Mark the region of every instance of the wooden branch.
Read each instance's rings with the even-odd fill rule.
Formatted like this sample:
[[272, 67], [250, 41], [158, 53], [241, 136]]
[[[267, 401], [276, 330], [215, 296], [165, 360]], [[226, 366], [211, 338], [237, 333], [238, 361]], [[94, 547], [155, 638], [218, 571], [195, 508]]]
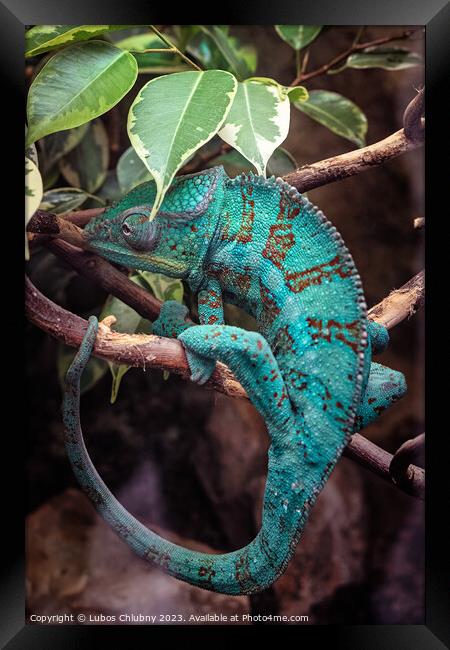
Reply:
[[[178, 340], [158, 337], [153, 335], [137, 334], [132, 335], [113, 332], [108, 324], [101, 322], [93, 353], [94, 355], [104, 359], [137, 367], [164, 369], [188, 379], [190, 374], [188, 365], [182, 345]], [[87, 321], [58, 306], [40, 293], [27, 277], [25, 295], [26, 313], [30, 321], [49, 334], [70, 346], [79, 347], [87, 326]], [[352, 438], [344, 453], [384, 478], [389, 476], [389, 467], [392, 460], [392, 456], [364, 438], [355, 434]], [[212, 377], [204, 386], [209, 389], [216, 390], [232, 397], [249, 399], [244, 389], [224, 364], [218, 362]], [[408, 481], [398, 486], [403, 490], [416, 496], [422, 494], [421, 488], [415, 484], [424, 480], [424, 476], [415, 470], [409, 475], [415, 487], [411, 487]]]
[[403, 129], [402, 129], [382, 140], [366, 147], [320, 161], [309, 165], [305, 165], [283, 177], [286, 182], [295, 187], [301, 192], [305, 192], [321, 186], [326, 185], [345, 178], [356, 175], [373, 168], [401, 154], [421, 146], [420, 142], [412, 142], [408, 140]]
[[425, 132], [423, 116], [424, 115], [425, 103], [424, 89], [423, 87], [409, 104], [405, 110], [403, 117], [404, 130], [406, 138], [411, 142], [419, 144], [423, 143], [425, 138]]
[[[106, 260], [93, 253], [81, 250], [64, 241], [45, 238], [41, 243], [85, 277], [92, 280], [105, 290], [129, 305], [143, 317], [152, 320], [158, 317], [161, 303], [149, 293], [134, 283], [123, 273]], [[380, 303], [369, 310], [368, 317], [384, 325], [389, 329], [410, 316], [424, 303], [424, 271], [422, 271], [404, 285], [391, 293]], [[52, 225], [54, 234], [58, 235], [57, 229], [61, 226], [61, 232], [65, 227], [65, 220], [53, 214], [54, 219], [44, 223]], [[35, 214], [28, 224], [35, 230], [39, 230], [39, 215], [35, 224]], [[72, 224], [69, 224], [69, 237], [73, 237], [74, 230]]]
[[344, 455], [348, 457], [385, 480], [396, 485], [400, 489], [410, 495], [423, 500], [425, 497], [425, 470], [409, 463], [407, 467], [402, 467], [402, 479], [400, 480], [392, 474], [391, 468], [396, 455], [393, 455], [382, 449], [358, 433], [354, 433], [352, 437], [351, 441], [344, 451]]
[[403, 443], [393, 456], [389, 466], [389, 472], [394, 483], [402, 489], [415, 496], [424, 499], [425, 495], [425, 471], [412, 463], [414, 459], [423, 455], [425, 444], [425, 434], [423, 433], [418, 436]]
[[75, 269], [79, 273], [97, 284], [106, 291], [124, 302], [134, 309], [144, 318], [153, 320], [158, 317], [161, 305], [160, 301], [147, 291], [129, 279], [126, 274], [120, 271], [105, 259], [93, 253], [81, 250], [61, 240], [50, 240], [44, 242], [44, 246]]
[[405, 319], [411, 317], [419, 308], [423, 306], [425, 297], [425, 275], [423, 270], [415, 276], [400, 288], [393, 291], [383, 300], [369, 310], [368, 314], [370, 318], [382, 324], [389, 330]]
[[[177, 340], [142, 334], [128, 334], [113, 332], [106, 324], [101, 324], [93, 352], [94, 356], [118, 363], [124, 363], [133, 367], [154, 368], [176, 373], [187, 379], [191, 376], [182, 344]], [[43, 295], [26, 276], [25, 293], [25, 309], [28, 319], [45, 332], [70, 346], [79, 347], [87, 327], [87, 321], [57, 305]], [[233, 397], [247, 398], [246, 392], [227, 367], [219, 362], [213, 375], [205, 386], [210, 389], [217, 390]]]

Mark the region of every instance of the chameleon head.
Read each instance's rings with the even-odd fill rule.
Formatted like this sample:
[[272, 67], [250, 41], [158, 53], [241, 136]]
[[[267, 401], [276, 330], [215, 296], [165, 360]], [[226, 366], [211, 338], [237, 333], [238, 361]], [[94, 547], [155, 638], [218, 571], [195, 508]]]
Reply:
[[133, 269], [147, 270], [163, 273], [168, 276], [184, 278], [192, 269], [199, 267], [207, 253], [212, 234], [215, 229], [224, 193], [224, 184], [227, 177], [222, 167], [216, 167], [197, 174], [176, 177], [166, 194], [160, 210], [152, 221], [148, 220], [156, 194], [156, 184], [152, 181], [139, 185], [98, 217], [92, 220], [85, 229], [85, 236], [88, 247], [105, 258]]

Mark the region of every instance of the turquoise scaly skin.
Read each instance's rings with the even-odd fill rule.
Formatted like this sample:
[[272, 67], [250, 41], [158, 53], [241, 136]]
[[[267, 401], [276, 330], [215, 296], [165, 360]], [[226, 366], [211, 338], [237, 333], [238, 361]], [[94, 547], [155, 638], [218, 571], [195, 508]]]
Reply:
[[[155, 195], [154, 182], [141, 184], [85, 228], [90, 248], [106, 258], [133, 269], [150, 270], [186, 280], [198, 296], [200, 326], [186, 323], [187, 308], [173, 301], [164, 304], [153, 331], [159, 335], [177, 337], [184, 346], [194, 381], [204, 383], [212, 374], [217, 359], [227, 364], [246, 390], [253, 403], [265, 419], [271, 442], [261, 530], [246, 547], [226, 554], [207, 554], [191, 551], [163, 539], [140, 523], [115, 499], [94, 468], [85, 448], [79, 418], [79, 378], [90, 356], [98, 327], [97, 319], [91, 316], [85, 338], [67, 375], [63, 409], [68, 453], [76, 476], [102, 516], [138, 555], [159, 565], [171, 575], [199, 587], [228, 594], [251, 594], [265, 589], [279, 577], [292, 557], [310, 510], [353, 432], [370, 422], [406, 390], [403, 375], [371, 361], [372, 353], [382, 351], [389, 340], [386, 329], [368, 320], [360, 278], [339, 234], [316, 207], [280, 179], [265, 179], [249, 173], [230, 180], [221, 166], [207, 171], [175, 179], [154, 222], [147, 221]], [[260, 332], [251, 332], [223, 324], [223, 300], [238, 305], [255, 317]]]

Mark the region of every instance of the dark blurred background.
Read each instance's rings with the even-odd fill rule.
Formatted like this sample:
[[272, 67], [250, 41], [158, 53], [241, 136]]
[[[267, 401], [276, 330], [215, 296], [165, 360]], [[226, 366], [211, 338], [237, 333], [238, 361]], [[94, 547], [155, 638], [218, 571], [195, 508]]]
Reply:
[[[28, 612], [38, 613], [246, 613], [309, 615], [309, 623], [416, 624], [424, 623], [424, 536], [423, 503], [406, 495], [348, 459], [341, 459], [317, 502], [294, 557], [283, 576], [269, 590], [251, 597], [229, 597], [200, 590], [171, 578], [134, 556], [97, 516], [79, 489], [65, 454], [60, 410], [61, 394], [57, 371], [57, 343], [28, 323], [27, 332], [29, 423], [27, 468], [29, 503], [27, 553]], [[124, 378], [116, 404], [110, 405], [111, 378], [108, 372], [82, 399], [82, 420], [89, 450], [100, 474], [125, 506], [148, 525], [183, 545], [205, 550], [230, 551], [248, 543], [257, 532], [265, 478], [267, 442], [263, 423], [251, 405], [200, 388], [171, 375], [166, 382], [159, 371], [131, 369]], [[308, 194], [340, 231], [360, 271], [369, 308], [422, 269], [424, 231], [414, 230], [413, 219], [424, 216], [423, 149], [419, 148], [360, 175], [312, 191]], [[321, 88], [338, 92], [353, 100], [368, 117], [367, 144], [379, 141], [402, 127], [402, 113], [423, 83], [423, 67], [398, 71], [349, 69], [335, 75], [321, 75], [307, 84], [308, 90]], [[377, 361], [405, 373], [409, 393], [363, 433], [390, 453], [423, 430], [423, 312], [392, 329], [390, 346]], [[71, 311], [84, 315], [99, 307], [106, 295], [47, 254], [46, 271], [31, 276], [41, 290]], [[355, 146], [293, 109], [289, 136], [284, 145], [301, 165], [349, 151]], [[244, 42], [257, 46], [259, 76], [270, 76], [287, 85], [296, 76], [292, 49], [278, 37], [272, 26], [241, 26], [230, 30]], [[320, 37], [320, 47], [312, 48], [309, 69], [315, 68], [346, 48], [355, 34], [355, 27], [327, 29]], [[125, 124], [134, 92], [120, 103], [118, 155], [129, 146]], [[399, 27], [367, 28], [365, 40], [401, 31]], [[423, 54], [423, 32], [418, 32], [407, 48]]]

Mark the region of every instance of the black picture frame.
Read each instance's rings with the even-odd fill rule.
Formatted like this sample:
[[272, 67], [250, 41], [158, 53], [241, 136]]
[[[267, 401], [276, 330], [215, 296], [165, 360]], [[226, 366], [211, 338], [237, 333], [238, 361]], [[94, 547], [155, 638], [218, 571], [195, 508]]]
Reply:
[[[438, 299], [436, 255], [431, 248], [441, 236], [440, 224], [429, 223], [431, 219], [444, 216], [446, 186], [445, 165], [437, 164], [434, 153], [442, 144], [448, 112], [444, 97], [449, 70], [450, 6], [445, 0], [397, 0], [327, 2], [323, 0], [311, 2], [277, 0], [277, 3], [241, 3], [233, 8], [226, 7], [226, 16], [213, 18], [202, 9], [201, 23], [259, 24], [290, 23], [341, 25], [424, 25], [426, 29], [426, 102], [428, 116], [426, 130], [426, 208], [428, 213], [426, 255], [427, 259], [427, 319], [427, 429], [439, 429], [428, 414], [440, 411], [445, 401], [445, 390], [432, 380], [431, 357], [440, 349], [432, 343], [432, 328], [440, 320], [433, 315], [433, 300]], [[449, 646], [449, 610], [448, 551], [445, 547], [444, 525], [447, 465], [442, 438], [448, 433], [443, 429], [435, 431], [427, 440], [426, 581], [426, 625], [348, 626], [305, 626], [290, 628], [298, 638], [296, 643], [314, 644], [327, 638], [337, 648], [416, 650], [437, 650]], [[3, 515], [3, 567], [0, 604], [0, 644], [9, 650], [39, 648], [85, 648], [91, 641], [110, 639], [115, 646], [136, 647], [130, 639], [138, 634], [149, 641], [154, 631], [145, 627], [39, 626], [25, 625], [24, 598], [24, 518], [20, 499], [15, 490], [26, 480], [21, 468], [25, 441], [22, 436], [9, 434], [6, 454], [3, 458], [11, 473], [3, 492], [6, 509]], [[37, 3], [30, 0], [1, 0], [0, 5], [1, 56], [2, 77], [5, 90], [2, 103], [10, 109], [8, 130], [13, 139], [11, 150], [20, 152], [19, 137], [23, 137], [23, 126], [18, 117], [23, 110], [25, 89], [23, 77], [24, 26], [28, 24], [163, 23], [167, 16], [156, 7], [130, 0], [126, 3], [97, 1], [70, 3], [65, 0], [48, 0]], [[19, 287], [13, 291], [20, 304], [8, 320], [8, 327], [20, 332], [21, 296], [21, 275], [18, 269]], [[177, 23], [193, 22], [187, 5], [183, 10], [171, 9]], [[20, 213], [23, 193], [21, 188], [14, 197], [8, 192], [12, 204], [10, 213]], [[23, 177], [22, 155], [10, 158], [20, 185]], [[22, 250], [22, 221], [18, 219], [17, 249]], [[238, 634], [245, 639], [255, 629], [239, 627]], [[13, 382], [11, 395], [17, 398], [18, 383]], [[207, 628], [208, 633], [215, 634], [220, 630], [216, 626]], [[165, 627], [163, 632], [169, 634], [174, 628]], [[18, 364], [14, 355], [12, 363]]]

